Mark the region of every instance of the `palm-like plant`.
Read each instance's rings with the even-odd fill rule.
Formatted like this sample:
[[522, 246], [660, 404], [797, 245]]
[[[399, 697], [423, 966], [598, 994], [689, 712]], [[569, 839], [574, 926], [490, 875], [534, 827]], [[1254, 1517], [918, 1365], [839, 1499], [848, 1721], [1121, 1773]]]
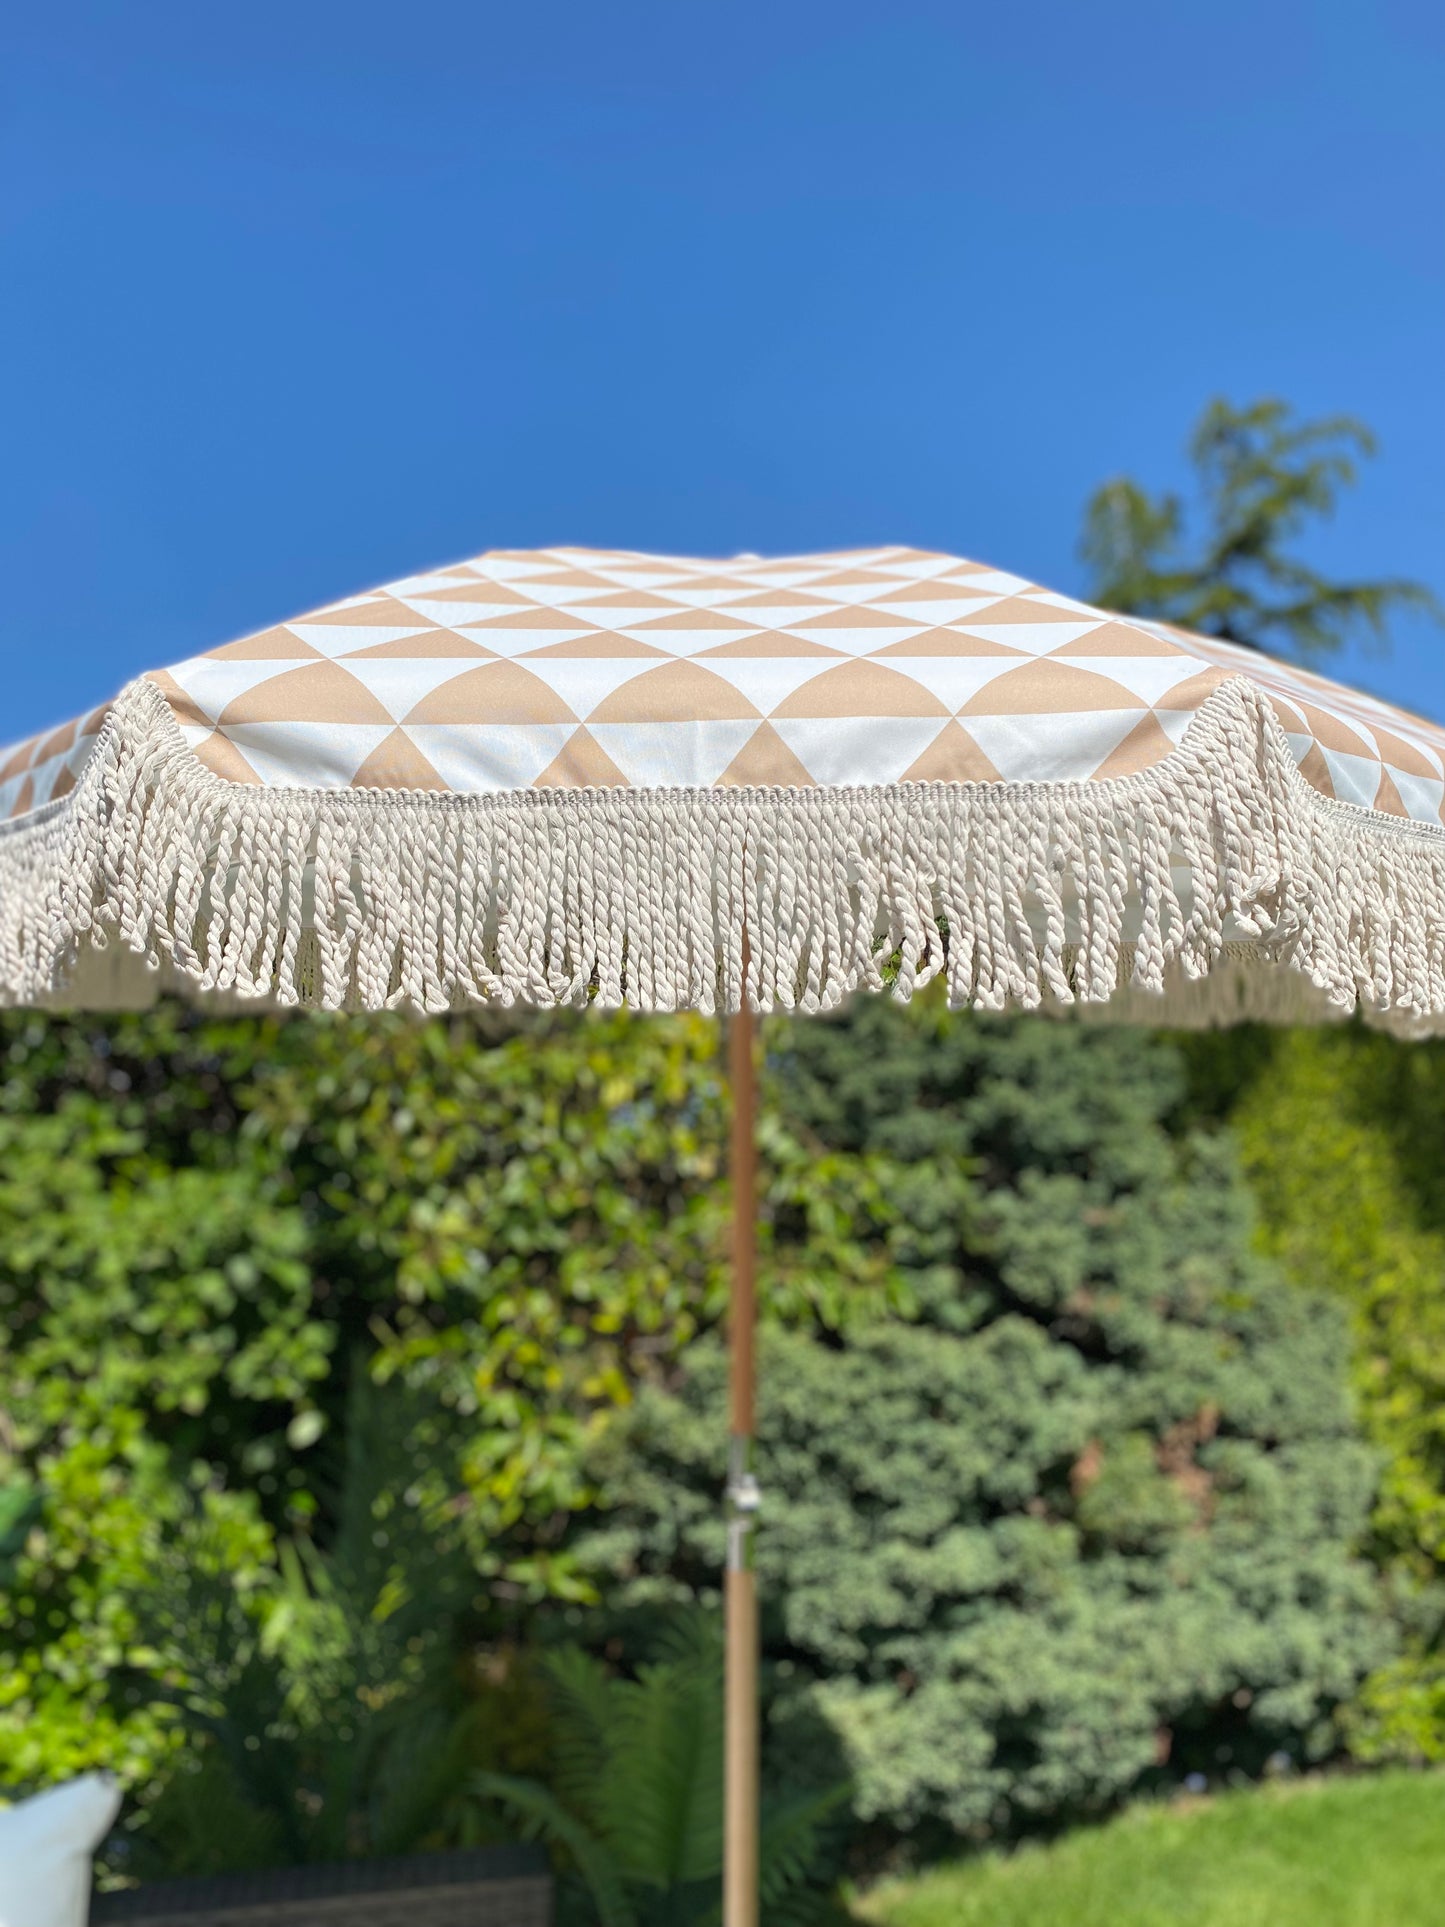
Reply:
[[[598, 1660], [572, 1646], [551, 1654], [544, 1666], [552, 1715], [553, 1770], [548, 1783], [490, 1772], [472, 1775], [472, 1792], [501, 1806], [524, 1831], [557, 1849], [589, 1897], [600, 1927], [704, 1927], [719, 1917], [723, 1790], [722, 1665], [717, 1639], [709, 1625], [678, 1628], [665, 1655], [630, 1679], [611, 1674]], [[830, 1824], [847, 1795], [845, 1784], [821, 1791], [779, 1794], [766, 1800], [761, 1842], [761, 1898], [770, 1927], [814, 1919], [826, 1901], [816, 1876]]]

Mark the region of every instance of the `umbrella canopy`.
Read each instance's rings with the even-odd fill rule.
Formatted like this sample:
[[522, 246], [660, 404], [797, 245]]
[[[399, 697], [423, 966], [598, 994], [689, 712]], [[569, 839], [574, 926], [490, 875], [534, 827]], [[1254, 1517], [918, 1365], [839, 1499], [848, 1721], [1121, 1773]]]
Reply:
[[860, 988], [911, 990], [940, 974], [956, 1006], [1085, 1005], [1158, 1020], [1367, 1013], [1414, 1031], [1445, 1026], [1445, 730], [1235, 644], [1108, 614], [977, 562], [890, 546], [846, 553], [715, 561], [572, 549], [496, 553], [389, 584], [142, 677], [109, 703], [0, 757], [0, 1002], [133, 1003], [161, 985], [277, 1002], [438, 1010], [482, 1002], [824, 1010]]

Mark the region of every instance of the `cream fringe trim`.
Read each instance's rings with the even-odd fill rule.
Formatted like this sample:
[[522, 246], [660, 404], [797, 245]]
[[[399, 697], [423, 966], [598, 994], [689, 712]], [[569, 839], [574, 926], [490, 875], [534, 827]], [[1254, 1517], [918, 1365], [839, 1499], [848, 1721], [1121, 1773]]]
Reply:
[[1296, 1020], [1366, 1008], [1397, 1029], [1445, 1029], [1445, 833], [1323, 798], [1301, 778], [1273, 709], [1252, 682], [1236, 677], [1208, 697], [1178, 749], [1145, 773], [1100, 783], [907, 784], [852, 788], [559, 790], [473, 795], [248, 787], [217, 778], [191, 754], [160, 690], [142, 679], [117, 699], [76, 790], [0, 831], [0, 1004], [133, 1002], [162, 983], [204, 995], [351, 1009], [407, 1005], [431, 1013], [473, 1004], [628, 1005], [644, 1010], [831, 1009], [855, 991], [888, 989], [901, 998], [941, 975], [951, 1004], [989, 1010], [1090, 1005], [1138, 1022]]

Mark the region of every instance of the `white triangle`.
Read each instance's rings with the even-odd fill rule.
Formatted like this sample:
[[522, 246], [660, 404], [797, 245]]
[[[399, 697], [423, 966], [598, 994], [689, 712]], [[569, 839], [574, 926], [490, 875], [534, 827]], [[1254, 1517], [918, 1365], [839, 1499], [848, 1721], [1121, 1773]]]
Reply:
[[972, 597], [960, 596], [953, 598], [925, 601], [898, 601], [883, 599], [873, 605], [883, 612], [895, 614], [902, 618], [933, 626], [961, 625], [972, 617], [983, 617], [987, 609], [1004, 599], [998, 596]]
[[1381, 776], [1381, 765], [1375, 758], [1333, 750], [1318, 744], [1330, 773], [1335, 794], [1338, 799], [1355, 803], [1367, 808], [1373, 807]]
[[1386, 764], [1390, 775], [1411, 818], [1418, 821], [1440, 823], [1442, 806], [1445, 802], [1445, 783], [1401, 772], [1396, 766]]
[[[851, 585], [831, 580], [826, 585], [828, 597], [845, 607], [853, 607], [873, 603], [875, 598], [886, 591], [886, 586], [875, 582]], [[906, 618], [913, 613], [907, 606], [897, 612]], [[839, 574], [851, 571], [851, 564], [839, 569]]]
[[889, 656], [886, 660], [886, 667], [901, 672], [927, 689], [954, 712], [963, 707], [973, 696], [1003, 675], [1018, 668], [1022, 659], [999, 656], [948, 657], [944, 656], [911, 657]]
[[518, 606], [515, 601], [501, 601], [488, 597], [485, 584], [475, 584], [475, 600], [469, 595], [466, 601], [451, 600], [437, 601], [420, 594], [409, 595], [405, 598], [406, 606], [415, 610], [427, 624], [455, 630], [466, 624], [472, 624], [517, 613]]
[[317, 658], [309, 656], [290, 659], [253, 660], [193, 658], [174, 666], [167, 673], [208, 720], [214, 723], [231, 701], [245, 694], [258, 685], [295, 669], [315, 664]]
[[605, 632], [627, 631], [656, 618], [666, 619], [666, 611], [638, 601], [618, 606], [600, 607], [594, 602], [575, 605], [572, 613], [592, 627]]
[[886, 718], [773, 719], [772, 726], [818, 784], [831, 786], [887, 784], [898, 780], [948, 724], [944, 718]]
[[1137, 710], [1058, 714], [972, 715], [963, 720], [966, 728], [1001, 776], [1007, 781], [1088, 781], [1141, 719]]
[[370, 724], [303, 722], [227, 724], [221, 733], [235, 744], [264, 784], [275, 787], [331, 788], [348, 787], [371, 752], [392, 733], [393, 723]]
[[825, 647], [838, 650], [855, 657], [863, 657], [890, 646], [919, 636], [925, 632], [927, 625], [922, 623], [901, 623], [896, 626], [878, 625], [855, 628], [828, 626], [808, 626], [800, 622], [792, 632]]
[[443, 684], [454, 680], [472, 667], [484, 667], [490, 659], [479, 655], [474, 666], [461, 658], [348, 658], [344, 665], [346, 672], [364, 685], [399, 723], [415, 706]]
[[659, 665], [645, 658], [605, 657], [546, 657], [533, 655], [525, 658], [524, 667], [544, 682], [570, 707], [577, 718], [582, 720], [620, 686]]
[[630, 625], [619, 632], [678, 658], [689, 658], [730, 641], [743, 640], [762, 632], [756, 628], [743, 628], [727, 630], [669, 626], [669, 617], [663, 616], [659, 621]]
[[447, 785], [458, 793], [469, 794], [528, 789], [555, 758], [577, 728], [576, 722], [531, 724], [407, 724], [407, 734]]
[[574, 566], [570, 562], [564, 565], [544, 552], [538, 552], [532, 556], [524, 558], [511, 556], [484, 555], [473, 559], [472, 566], [480, 576], [501, 582], [524, 581], [531, 577], [555, 572], [559, 566]]
[[424, 598], [442, 591], [475, 583], [475, 578], [466, 573], [439, 571], [405, 577], [386, 585], [386, 593], [395, 599], [405, 601], [410, 606], [414, 598]]
[[735, 619], [744, 621], [762, 631], [797, 633], [796, 625], [826, 616], [842, 613], [842, 604], [821, 599], [811, 607], [786, 604], [750, 606], [746, 609], [735, 611]]
[[[1155, 719], [1176, 747], [1180, 744], [1198, 713], [1197, 709], [1173, 710], [1160, 708], [1154, 711]], [[1303, 740], [1306, 750], [1311, 739], [1291, 739]], [[1296, 761], [1305, 752], [1299, 751], [1296, 754]]]
[[331, 658], [423, 633], [434, 626], [419, 619], [415, 626], [324, 624], [291, 622], [284, 626], [322, 654]]
[[801, 686], [825, 673], [830, 665], [824, 657], [708, 657], [702, 665], [725, 680], [766, 716], [783, 703]]
[[590, 732], [634, 787], [712, 787], [759, 725], [756, 719], [730, 719], [681, 723], [636, 724], [590, 724]]
[[951, 573], [959, 567], [959, 558], [939, 555], [923, 555], [911, 557], [901, 553], [873, 565], [860, 561], [860, 566], [870, 566], [903, 579], [925, 580]]
[[693, 587], [686, 582], [668, 584], [664, 591], [669, 601], [691, 608], [710, 608], [724, 606], [751, 593], [751, 585], [745, 580], [725, 586]]
[[971, 635], [1036, 656], [1043, 656], [1098, 629], [1107, 618], [1095, 617], [1078, 623], [1052, 622], [1035, 624], [1016, 622], [989, 625], [986, 621], [960, 620], [950, 626]]
[[1150, 705], [1163, 700], [1171, 690], [1198, 673], [1203, 665], [1196, 660], [1182, 655], [1174, 658], [1125, 656], [1121, 657], [1072, 656], [1059, 658], [1061, 663], [1110, 678]]
[[1086, 618], [1096, 622], [1113, 619], [1128, 623], [1130, 619], [1120, 617], [1110, 618], [1106, 612], [1060, 593], [1035, 587], [1028, 592], [1027, 600], [1033, 603], [1076, 614], [1081, 618]]
[[[553, 583], [529, 581], [522, 585], [527, 598], [538, 606], [561, 611], [576, 610], [583, 614], [581, 607], [590, 599], [608, 593], [596, 580], [581, 584]], [[589, 569], [588, 573], [600, 576], [600, 572]]]
[[770, 589], [806, 592], [813, 584], [822, 581], [826, 576], [839, 572], [835, 566], [805, 568], [770, 565], [749, 571], [747, 577], [742, 579], [747, 590], [756, 593]]
[[969, 588], [981, 593], [996, 594], [1002, 597], [1030, 590], [1034, 586], [1025, 579], [1004, 571], [983, 570], [960, 579]]
[[513, 658], [559, 643], [574, 640], [597, 633], [591, 626], [547, 628], [464, 626], [458, 625], [455, 631], [467, 640], [474, 641], [498, 655]]

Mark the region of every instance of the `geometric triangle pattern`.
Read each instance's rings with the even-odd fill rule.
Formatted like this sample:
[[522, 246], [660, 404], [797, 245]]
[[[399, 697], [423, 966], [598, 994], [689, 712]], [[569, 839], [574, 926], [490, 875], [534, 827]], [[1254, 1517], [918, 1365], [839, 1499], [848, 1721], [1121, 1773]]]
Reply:
[[[1394, 816], [1440, 825], [1445, 804], [1445, 730], [1391, 706], [1239, 646], [1099, 610], [978, 562], [893, 546], [781, 558], [690, 559], [601, 550], [498, 551], [357, 595], [153, 673], [192, 751], [214, 773], [237, 783], [478, 793], [531, 788], [884, 785], [902, 782], [1094, 782], [1139, 773], [1168, 757], [1213, 689], [1244, 675], [1272, 701], [1304, 779], [1326, 795]], [[77, 783], [104, 719], [105, 709], [0, 754], [0, 819], [22, 815], [66, 794]]]

